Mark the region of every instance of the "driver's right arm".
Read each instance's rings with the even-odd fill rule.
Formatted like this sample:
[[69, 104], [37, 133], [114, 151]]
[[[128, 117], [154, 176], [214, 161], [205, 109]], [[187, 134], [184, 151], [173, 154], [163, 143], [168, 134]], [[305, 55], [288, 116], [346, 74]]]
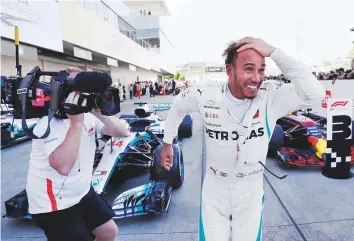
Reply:
[[177, 135], [179, 126], [184, 118], [186, 114], [200, 111], [199, 110], [198, 105], [197, 95], [198, 97], [197, 86], [192, 87], [187, 89], [176, 96], [171, 108], [168, 113], [166, 121], [164, 125], [164, 136], [163, 140], [165, 144], [172, 144], [174, 139]]

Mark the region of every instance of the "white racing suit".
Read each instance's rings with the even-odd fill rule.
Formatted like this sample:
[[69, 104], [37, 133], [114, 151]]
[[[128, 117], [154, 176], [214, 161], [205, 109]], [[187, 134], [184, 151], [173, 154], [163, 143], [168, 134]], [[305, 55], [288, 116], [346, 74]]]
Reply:
[[186, 113], [199, 112], [203, 119], [204, 123], [206, 151], [206, 172], [203, 184], [202, 195], [200, 235], [200, 241], [229, 241], [230, 235], [233, 241], [252, 241], [261, 240], [262, 234], [262, 216], [264, 199], [263, 194], [263, 178], [264, 168], [261, 163], [265, 164], [268, 146], [277, 120], [288, 113], [299, 109], [306, 108], [314, 104], [320, 104], [325, 95], [325, 89], [306, 67], [292, 58], [284, 54], [280, 49], [276, 49], [271, 56], [284, 75], [290, 79], [292, 83], [280, 85], [265, 81], [259, 90], [258, 95], [254, 98], [241, 123], [233, 117], [225, 104], [225, 83], [217, 83], [204, 86], [195, 86], [178, 95], [175, 100], [169, 112], [165, 125], [164, 142], [170, 144], [177, 133], [178, 128]]

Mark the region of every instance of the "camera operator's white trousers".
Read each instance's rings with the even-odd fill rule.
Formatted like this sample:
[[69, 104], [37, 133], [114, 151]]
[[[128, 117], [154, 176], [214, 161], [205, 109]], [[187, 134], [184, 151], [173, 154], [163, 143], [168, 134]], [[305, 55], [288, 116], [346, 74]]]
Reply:
[[237, 173], [238, 177], [224, 177], [208, 168], [205, 176], [203, 185], [199, 237], [199, 241], [229, 241], [231, 236], [233, 241], [262, 241], [262, 219], [264, 199], [263, 178], [263, 172], [255, 174], [249, 181], [246, 176], [242, 177], [242, 173]]

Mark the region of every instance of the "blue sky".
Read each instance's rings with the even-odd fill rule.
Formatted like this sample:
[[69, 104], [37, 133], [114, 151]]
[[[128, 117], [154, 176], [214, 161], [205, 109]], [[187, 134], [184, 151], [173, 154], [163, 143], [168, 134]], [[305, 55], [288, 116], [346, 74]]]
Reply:
[[166, 0], [172, 16], [161, 18], [161, 27], [174, 45], [178, 64], [194, 61], [222, 61], [221, 54], [227, 43], [231, 40], [239, 39], [248, 35], [262, 38], [277, 47], [281, 48], [290, 55], [296, 57], [297, 41], [296, 9], [302, 9], [304, 22], [302, 31], [304, 58], [310, 63], [318, 61], [347, 55], [349, 49], [353, 46], [354, 33], [348, 30], [354, 26], [354, 0], [331, 0], [327, 1], [309, 0], [290, 1], [282, 0], [254, 0], [250, 1], [228, 0]]

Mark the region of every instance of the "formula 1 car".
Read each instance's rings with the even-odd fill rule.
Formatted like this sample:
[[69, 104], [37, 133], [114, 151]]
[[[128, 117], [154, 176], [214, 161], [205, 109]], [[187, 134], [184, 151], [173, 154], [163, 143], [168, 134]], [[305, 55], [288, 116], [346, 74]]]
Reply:
[[[129, 123], [139, 121], [139, 119], [145, 119], [150, 120], [152, 124], [149, 128], [150, 128], [152, 132], [162, 137], [164, 132], [164, 122], [162, 117], [156, 114], [159, 111], [168, 110], [171, 108], [171, 104], [167, 103], [152, 104], [152, 108], [149, 107], [148, 103], [144, 102], [137, 102], [133, 104], [140, 106], [134, 110], [134, 114], [121, 114], [120, 118], [125, 120]], [[180, 139], [184, 138], [188, 138], [192, 136], [193, 122], [191, 115], [187, 114], [180, 125], [178, 131], [178, 138]], [[143, 129], [138, 131], [144, 131]]]
[[173, 148], [174, 154], [173, 166], [169, 172], [160, 166], [160, 156], [162, 145], [162, 139], [164, 135], [164, 122], [162, 117], [156, 114], [158, 111], [169, 110], [172, 104], [152, 104], [152, 112], [147, 103], [143, 102], [133, 104], [140, 106], [135, 111], [134, 115], [130, 114], [124, 114], [120, 115], [121, 121], [126, 122], [131, 132], [130, 136], [121, 138], [117, 138], [103, 137], [99, 139], [105, 143], [103, 148], [97, 148], [96, 152], [95, 163], [97, 166], [92, 178], [92, 185], [98, 194], [104, 194], [113, 172], [117, 176], [124, 179], [145, 170], [150, 170], [150, 183], [129, 190], [119, 195], [112, 203], [112, 208], [116, 214], [115, 219], [131, 216], [138, 216], [150, 214], [157, 214], [168, 211], [169, 205], [172, 195], [172, 190], [181, 187], [184, 181], [184, 170], [183, 153], [178, 143], [181, 138], [191, 137], [192, 133], [192, 119], [190, 115], [186, 115], [179, 128], [178, 135], [174, 140]]
[[[118, 219], [127, 217], [154, 214], [159, 214], [163, 212], [167, 212], [172, 196], [173, 189], [181, 187], [184, 181], [184, 164], [182, 151], [178, 142], [178, 138], [175, 138], [172, 146], [174, 154], [172, 167], [169, 172], [160, 166], [160, 157], [163, 132], [160, 125], [156, 126], [155, 124], [162, 124], [152, 119], [144, 118], [130, 118], [129, 123], [121, 117], [121, 121], [126, 123], [131, 132], [129, 136], [119, 138], [106, 136], [98, 137], [97, 140], [103, 142], [103, 147], [98, 147], [95, 159], [98, 159], [95, 165], [91, 183], [96, 192], [104, 198], [107, 190], [107, 185], [114, 176], [124, 180], [142, 171], [150, 171], [150, 181], [146, 184], [136, 187], [117, 196], [111, 205], [115, 215], [114, 219]], [[22, 217], [31, 219], [31, 215], [28, 212], [28, 204], [25, 190], [20, 193], [9, 200], [5, 202], [6, 213], [5, 217], [16, 218]]]
[[[269, 145], [269, 154], [275, 156], [278, 162], [289, 167], [323, 167], [325, 163], [324, 161], [327, 143], [326, 138], [327, 133], [326, 128], [327, 118], [311, 113], [310, 109], [306, 110], [301, 110], [290, 113], [286, 116], [283, 117], [278, 120]], [[354, 145], [352, 151], [351, 163], [354, 164]], [[354, 133], [354, 128], [351, 129]]]

